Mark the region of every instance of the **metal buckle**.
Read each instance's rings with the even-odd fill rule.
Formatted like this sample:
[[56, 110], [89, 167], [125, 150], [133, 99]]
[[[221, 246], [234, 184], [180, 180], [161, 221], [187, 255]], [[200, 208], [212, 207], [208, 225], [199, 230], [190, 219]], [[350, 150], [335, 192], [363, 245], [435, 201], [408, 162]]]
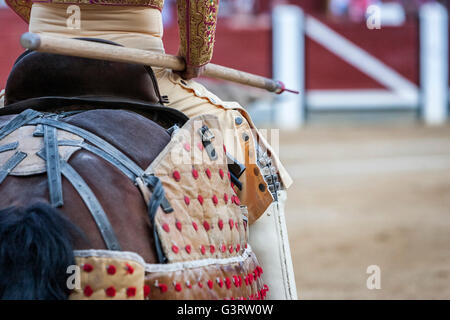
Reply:
[[202, 140], [202, 143], [207, 153], [211, 160], [216, 160], [218, 159], [218, 155], [212, 143], [215, 137], [213, 133], [209, 130], [208, 126], [204, 125], [198, 130]]
[[209, 130], [208, 126], [204, 125], [198, 130], [201, 137], [202, 137], [202, 141], [207, 141], [211, 142], [215, 137], [213, 133]]

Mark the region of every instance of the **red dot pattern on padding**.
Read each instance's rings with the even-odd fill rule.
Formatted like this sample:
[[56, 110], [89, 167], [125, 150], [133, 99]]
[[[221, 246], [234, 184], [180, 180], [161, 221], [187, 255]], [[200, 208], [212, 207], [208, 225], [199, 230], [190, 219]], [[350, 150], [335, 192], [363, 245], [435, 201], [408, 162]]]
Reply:
[[132, 274], [134, 273], [134, 269], [130, 264], [126, 263], [126, 267], [125, 267], [127, 271], [128, 274]]
[[86, 272], [91, 272], [93, 270], [93, 266], [90, 264], [87, 263], [83, 265], [83, 270]]
[[216, 205], [218, 204], [218, 199], [216, 195], [213, 195], [212, 200], [215, 206]]
[[230, 278], [227, 277], [225, 280], [225, 284], [227, 289], [230, 289], [231, 287], [231, 282]]
[[116, 294], [116, 290], [114, 286], [112, 286], [108, 287], [105, 291], [107, 296], [110, 297], [114, 297]]
[[180, 181], [181, 177], [181, 175], [179, 171], [174, 171], [173, 173], [173, 177], [177, 182]]
[[114, 275], [116, 272], [116, 267], [113, 265], [109, 265], [107, 268], [107, 273], [110, 275]]
[[128, 289], [127, 287], [126, 295], [127, 293], [127, 297], [134, 297], [136, 294], [136, 288], [134, 287], [129, 287]]
[[144, 297], [148, 297], [150, 293], [151, 288], [150, 287], [149, 285], [144, 285], [143, 289], [144, 295]]
[[87, 285], [84, 289], [83, 291], [85, 296], [90, 297], [93, 293], [93, 288], [92, 290], [91, 286]]
[[159, 284], [158, 286], [162, 293], [166, 292], [168, 289], [168, 288], [166, 284]]
[[[256, 266], [252, 271], [250, 271], [245, 275], [236, 274], [221, 278], [222, 277], [216, 277], [212, 279], [205, 279], [208, 288], [213, 290], [215, 282], [217, 285], [216, 289], [225, 287], [229, 291], [233, 286], [236, 288], [242, 287], [245, 282], [245, 286], [251, 286], [250, 290], [253, 292], [255, 289], [252, 285], [261, 275], [264, 272], [260, 266]], [[255, 300], [264, 299], [269, 288], [265, 283], [262, 288], [255, 293], [247, 297], [243, 296], [239, 296], [225, 297], [224, 300]], [[183, 291], [183, 286], [181, 282], [173, 282], [173, 290], [177, 292]], [[128, 298], [136, 295], [136, 287], [129, 287], [126, 291]], [[169, 288], [165, 283], [160, 283], [155, 285], [163, 293], [169, 290]], [[110, 287], [104, 291], [106, 291], [108, 296], [114, 296], [116, 292], [114, 287]], [[144, 285], [144, 297], [150, 296], [150, 288], [148, 285]], [[193, 286], [189, 280], [185, 280], [185, 288], [192, 289]], [[200, 289], [203, 289], [203, 283], [201, 280], [193, 283], [196, 283]], [[88, 285], [85, 289], [85, 294], [90, 295], [91, 288]], [[261, 287], [258, 283], [256, 287]]]

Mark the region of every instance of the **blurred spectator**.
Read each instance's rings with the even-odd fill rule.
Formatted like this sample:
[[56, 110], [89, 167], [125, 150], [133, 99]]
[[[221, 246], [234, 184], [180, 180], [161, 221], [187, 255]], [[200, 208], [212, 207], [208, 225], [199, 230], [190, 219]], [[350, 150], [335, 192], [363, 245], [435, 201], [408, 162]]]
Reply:
[[328, 9], [331, 14], [335, 16], [343, 16], [347, 14], [350, 1], [351, 0], [329, 0]]
[[165, 0], [165, 1], [162, 12], [163, 22], [164, 26], [167, 27], [171, 26], [171, 25], [176, 23], [176, 15], [175, 17], [176, 7], [175, 9], [176, 4], [175, 0]]
[[360, 22], [364, 20], [367, 8], [371, 5], [376, 4], [391, 3], [393, 2], [401, 4], [405, 11], [407, 15], [416, 15], [420, 6], [426, 3], [433, 2], [439, 2], [447, 6], [448, 6], [448, 0], [443, 0], [439, 1], [435, 0], [370, 0], [328, 0], [328, 12], [331, 17], [342, 19], [348, 19], [354, 22]]
[[348, 15], [351, 21], [356, 22], [364, 21], [365, 19], [367, 8], [371, 5], [378, 3], [382, 1], [376, 0], [351, 0], [350, 3]]
[[365, 17], [366, 11], [369, 6], [381, 2], [380, 0], [329, 0], [328, 5], [328, 10], [333, 16], [338, 17], [348, 17], [351, 21], [358, 22], [363, 21]]

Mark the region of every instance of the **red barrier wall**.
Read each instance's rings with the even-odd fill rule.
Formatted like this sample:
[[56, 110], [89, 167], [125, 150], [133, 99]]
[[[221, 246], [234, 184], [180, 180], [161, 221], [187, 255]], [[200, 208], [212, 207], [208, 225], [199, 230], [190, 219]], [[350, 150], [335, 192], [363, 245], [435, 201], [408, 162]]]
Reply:
[[[352, 23], [331, 23], [327, 21], [327, 25], [388, 65], [415, 83], [419, 82], [418, 30], [416, 21], [410, 21], [404, 26], [400, 28], [384, 28], [380, 30], [369, 30], [363, 25], [356, 25]], [[219, 20], [213, 62], [219, 64], [266, 76], [271, 76], [271, 29], [262, 27], [258, 29], [232, 29], [226, 20]], [[307, 69], [306, 82], [307, 89], [352, 89], [383, 88], [380, 84], [366, 76], [310, 39], [307, 39], [306, 44]], [[22, 51], [19, 42], [20, 35], [27, 30], [27, 25], [9, 9], [0, 9], [0, 87], [4, 87], [7, 76], [15, 59]], [[165, 29], [164, 40], [167, 52], [175, 54], [178, 47], [178, 33], [176, 24]], [[322, 15], [317, 17], [322, 21], [326, 21]]]

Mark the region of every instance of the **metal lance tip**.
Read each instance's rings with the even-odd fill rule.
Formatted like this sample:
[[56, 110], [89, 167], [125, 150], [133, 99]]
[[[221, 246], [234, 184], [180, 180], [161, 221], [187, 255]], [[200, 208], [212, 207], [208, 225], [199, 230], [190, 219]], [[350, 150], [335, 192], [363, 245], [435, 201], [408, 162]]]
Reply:
[[35, 34], [27, 32], [28, 33], [24, 33], [21, 37], [20, 42], [23, 48], [30, 50], [38, 50], [41, 44], [41, 41], [39, 36]]
[[288, 89], [286, 88], [284, 83], [280, 81], [277, 81], [277, 89], [274, 93], [281, 94], [284, 92], [289, 92], [295, 94], [299, 94], [299, 91]]

